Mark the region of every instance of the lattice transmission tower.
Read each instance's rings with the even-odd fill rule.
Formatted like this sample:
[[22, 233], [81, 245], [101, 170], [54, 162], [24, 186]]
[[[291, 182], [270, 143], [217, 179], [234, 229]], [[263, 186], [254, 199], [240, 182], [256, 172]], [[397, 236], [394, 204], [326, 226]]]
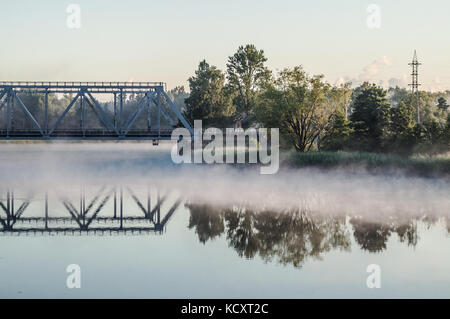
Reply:
[[416, 105], [417, 119], [417, 123], [421, 124], [420, 123], [420, 119], [419, 98], [419, 86], [421, 85], [419, 82], [419, 66], [422, 64], [418, 62], [418, 60], [416, 51], [415, 49], [412, 62], [408, 64], [412, 67], [412, 74], [411, 72], [412, 79], [412, 83], [408, 84], [411, 88], [412, 96], [414, 101]]

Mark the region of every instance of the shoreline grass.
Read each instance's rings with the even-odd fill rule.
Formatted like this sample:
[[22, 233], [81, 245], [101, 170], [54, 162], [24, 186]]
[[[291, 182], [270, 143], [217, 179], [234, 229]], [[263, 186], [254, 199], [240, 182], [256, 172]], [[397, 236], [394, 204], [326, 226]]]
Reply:
[[353, 170], [364, 169], [372, 173], [397, 173], [411, 175], [416, 175], [426, 177], [450, 177], [450, 156], [422, 157], [403, 157], [398, 155], [360, 152], [310, 152], [306, 153], [292, 152], [283, 155], [281, 162], [281, 167], [295, 168], [314, 167], [324, 169], [348, 169]]
[[[344, 170], [347, 172], [358, 172], [365, 171], [373, 174], [406, 175], [437, 178], [450, 178], [450, 153], [432, 156], [418, 155], [408, 157], [392, 154], [361, 152], [304, 152], [286, 151], [280, 153], [280, 169], [289, 169], [312, 168], [323, 170]], [[40, 145], [81, 144], [78, 141], [1, 141], [0, 145], [16, 145], [31, 144]], [[249, 167], [249, 164], [225, 164], [241, 168]], [[97, 141], [83, 141], [82, 144], [95, 144], [100, 143]], [[248, 150], [244, 150], [246, 159], [249, 158]], [[124, 141], [114, 141], [113, 143], [118, 144]], [[138, 141], [139, 144], [144, 144], [148, 142]], [[226, 162], [225, 152], [224, 154], [224, 163]], [[234, 155], [236, 160], [237, 154], [237, 150]]]

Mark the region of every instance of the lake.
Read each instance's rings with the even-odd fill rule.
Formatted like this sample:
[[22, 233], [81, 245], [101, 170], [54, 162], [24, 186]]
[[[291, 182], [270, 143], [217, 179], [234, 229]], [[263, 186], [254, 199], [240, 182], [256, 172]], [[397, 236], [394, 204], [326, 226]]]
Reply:
[[[386, 176], [357, 171], [298, 169], [282, 169], [277, 175], [263, 176], [255, 166], [240, 167], [199, 165], [177, 166], [170, 161], [170, 145], [150, 146], [144, 143], [67, 144], [0, 144], [0, 179], [0, 298], [324, 298], [379, 298], [396, 297], [450, 298], [450, 180], [393, 175]], [[366, 282], [370, 274], [366, 268], [372, 264], [379, 265], [381, 288], [369, 289]], [[69, 289], [67, 283], [69, 265], [79, 265], [81, 288]]]

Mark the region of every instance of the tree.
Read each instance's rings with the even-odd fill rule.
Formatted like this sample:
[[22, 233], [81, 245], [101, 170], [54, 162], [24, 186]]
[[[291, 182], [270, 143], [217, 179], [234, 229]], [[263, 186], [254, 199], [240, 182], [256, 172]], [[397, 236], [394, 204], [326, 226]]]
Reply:
[[225, 77], [223, 73], [214, 66], [210, 66], [204, 59], [199, 65], [198, 69], [195, 73], [195, 76], [189, 78], [190, 96], [185, 99], [186, 109], [184, 113], [185, 117], [193, 123], [194, 120], [203, 120], [205, 125], [221, 125], [225, 119], [232, 116], [234, 112], [230, 94], [229, 96], [224, 87]]
[[415, 124], [414, 117], [415, 111], [410, 99], [408, 100], [403, 100], [398, 103], [396, 107], [392, 107], [390, 110], [390, 120], [389, 124], [390, 142], [389, 144], [392, 151], [408, 154], [411, 152], [414, 146], [417, 141], [415, 134]]
[[410, 93], [407, 89], [396, 86], [397, 87], [393, 88], [392, 87], [388, 89], [387, 94], [389, 100], [392, 105], [395, 106], [402, 101], [406, 100], [410, 97]]
[[447, 103], [446, 99], [444, 97], [440, 97], [438, 100], [438, 104], [437, 105], [438, 109], [442, 111], [442, 112], [446, 112], [449, 106]]
[[351, 88], [351, 83], [346, 83], [339, 86], [335, 86], [331, 87], [330, 92], [330, 97], [329, 102], [334, 105], [331, 106], [338, 111], [336, 112], [343, 114], [345, 119], [347, 119], [350, 110], [350, 106], [351, 98], [353, 90]]
[[[435, 102], [436, 96], [430, 92], [420, 91], [416, 96], [412, 97], [414, 99], [414, 103], [415, 109], [419, 104], [420, 119], [422, 123], [429, 121], [435, 120], [439, 120], [440, 113], [442, 114], [442, 112], [438, 112], [439, 111]], [[415, 118], [417, 118], [417, 114], [415, 114]]]
[[237, 111], [236, 118], [244, 127], [249, 125], [252, 118], [258, 92], [264, 84], [269, 80], [271, 72], [266, 68], [265, 63], [267, 59], [264, 54], [264, 50], [257, 50], [255, 45], [248, 45], [239, 47], [236, 53], [228, 58], [227, 69], [227, 77], [231, 90], [235, 92], [234, 103]]
[[348, 120], [349, 108], [351, 99], [352, 91], [350, 87], [350, 83], [347, 83], [338, 87], [332, 87], [330, 90], [330, 96], [329, 100], [330, 106], [334, 111], [331, 120], [331, 128], [323, 134], [325, 135], [319, 137], [318, 146], [319, 150], [337, 151], [347, 148], [352, 130], [350, 126], [350, 122]]
[[382, 142], [386, 132], [389, 118], [389, 103], [386, 97], [386, 91], [374, 84], [364, 83], [361, 87], [360, 93], [355, 98], [353, 105], [353, 112], [350, 117], [354, 131], [355, 141], [357, 144], [358, 149], [362, 149], [368, 151], [378, 151], [382, 150]]
[[436, 154], [448, 152], [450, 149], [450, 145], [448, 139], [448, 133], [447, 131], [448, 127], [448, 123], [439, 123], [436, 119], [431, 119], [423, 122], [423, 138], [421, 148], [423, 150], [430, 154]]
[[447, 117], [445, 126], [444, 131], [444, 136], [445, 142], [447, 146], [447, 149], [450, 149], [450, 114], [448, 114]]
[[280, 134], [294, 147], [296, 151], [302, 152], [309, 151], [320, 136], [326, 132], [331, 126], [331, 118], [335, 111], [330, 102], [331, 97], [329, 84], [323, 82], [323, 76], [317, 76], [309, 77], [304, 71], [300, 65], [291, 69], [285, 69], [280, 72], [274, 83], [267, 85], [265, 91], [261, 94], [256, 111], [257, 119], [266, 127], [276, 127], [280, 129]]
[[176, 107], [182, 112], [186, 111], [185, 110], [185, 99], [189, 97], [189, 93], [186, 92], [184, 86], [176, 86], [176, 87], [168, 91], [167, 93], [170, 98], [173, 102]]
[[450, 113], [447, 118], [446, 122], [441, 122], [434, 118], [428, 119], [421, 124], [417, 124], [414, 129], [415, 129], [415, 133], [416, 143], [414, 150], [415, 152], [424, 154], [435, 155], [441, 153], [446, 153], [450, 151]]
[[353, 131], [351, 127], [350, 123], [346, 118], [344, 112], [340, 111], [335, 113], [332, 119], [331, 129], [327, 131], [321, 141], [321, 150], [330, 151], [336, 151], [343, 150], [348, 148], [351, 135]]

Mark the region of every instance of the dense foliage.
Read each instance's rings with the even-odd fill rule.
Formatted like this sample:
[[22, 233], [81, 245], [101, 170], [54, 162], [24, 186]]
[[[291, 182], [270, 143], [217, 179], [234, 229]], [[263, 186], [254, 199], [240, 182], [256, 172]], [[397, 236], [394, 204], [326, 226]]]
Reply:
[[[246, 128], [250, 126], [273, 128], [279, 128], [283, 146], [300, 152], [315, 151], [360, 151], [397, 153], [403, 155], [417, 153], [436, 154], [450, 151], [450, 111], [447, 102], [450, 92], [431, 93], [422, 91], [413, 96], [408, 90], [397, 87], [386, 90], [374, 84], [368, 83], [352, 88], [350, 83], [338, 86], [329, 85], [322, 75], [309, 76], [301, 66], [283, 69], [274, 75], [264, 64], [268, 61], [263, 52], [252, 45], [239, 47], [237, 52], [228, 59], [225, 77], [217, 68], [202, 61], [194, 77], [189, 79], [191, 95], [186, 101], [186, 113], [191, 121], [200, 119], [219, 127], [229, 127], [231, 118], [234, 126]], [[210, 72], [200, 72], [206, 65]], [[207, 121], [214, 117], [216, 121]]]

